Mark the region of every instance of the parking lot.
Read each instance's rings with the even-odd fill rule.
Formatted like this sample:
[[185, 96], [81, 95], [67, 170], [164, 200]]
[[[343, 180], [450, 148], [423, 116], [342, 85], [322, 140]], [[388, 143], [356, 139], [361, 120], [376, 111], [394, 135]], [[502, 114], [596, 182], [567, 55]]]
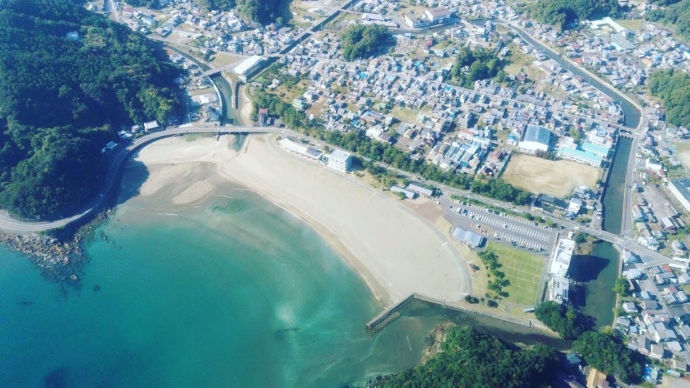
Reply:
[[521, 217], [508, 215], [470, 204], [465, 205], [455, 202], [446, 201], [443, 207], [452, 224], [459, 227], [479, 233], [488, 239], [510, 244], [522, 248], [548, 255], [556, 241], [557, 231]]

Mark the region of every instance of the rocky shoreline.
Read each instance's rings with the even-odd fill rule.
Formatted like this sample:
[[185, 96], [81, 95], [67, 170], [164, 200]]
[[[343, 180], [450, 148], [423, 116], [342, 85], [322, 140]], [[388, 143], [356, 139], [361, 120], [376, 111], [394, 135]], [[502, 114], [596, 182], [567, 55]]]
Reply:
[[74, 287], [79, 287], [84, 266], [89, 260], [83, 249], [84, 244], [91, 239], [99, 223], [106, 219], [110, 211], [106, 211], [97, 216], [90, 222], [84, 225], [58, 231], [54, 235], [33, 233], [24, 235], [19, 235], [4, 233], [0, 233], [0, 244], [8, 248], [27, 255], [31, 261], [39, 267], [42, 275], [50, 281]]

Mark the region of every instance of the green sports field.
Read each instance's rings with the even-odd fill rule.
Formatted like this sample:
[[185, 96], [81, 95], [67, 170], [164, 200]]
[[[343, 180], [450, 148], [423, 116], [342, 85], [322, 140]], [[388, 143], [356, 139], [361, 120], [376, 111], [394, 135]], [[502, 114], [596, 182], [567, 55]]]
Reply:
[[538, 292], [540, 288], [540, 282], [545, 263], [545, 259], [539, 256], [517, 249], [493, 242], [487, 243], [487, 250], [491, 250], [499, 256], [498, 260], [501, 265], [500, 271], [504, 272], [511, 284], [504, 290], [510, 294], [505, 300], [511, 302], [527, 306], [532, 306], [536, 303]]

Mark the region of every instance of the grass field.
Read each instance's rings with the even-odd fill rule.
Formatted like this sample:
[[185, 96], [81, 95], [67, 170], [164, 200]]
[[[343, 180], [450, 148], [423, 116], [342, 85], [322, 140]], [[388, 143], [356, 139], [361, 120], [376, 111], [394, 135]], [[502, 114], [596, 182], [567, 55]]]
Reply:
[[553, 161], [533, 156], [520, 154], [514, 154], [502, 176], [505, 181], [519, 187], [534, 193], [541, 193], [553, 195], [557, 197], [564, 197], [570, 194], [575, 187], [581, 185], [585, 185], [595, 189], [597, 180], [601, 178], [602, 171], [600, 169], [575, 162], [566, 160]]
[[682, 164], [686, 169], [690, 169], [690, 143], [676, 143], [675, 148], [676, 156]]
[[533, 306], [537, 299], [538, 292], [540, 288], [540, 282], [544, 264], [544, 259], [540, 257], [521, 250], [514, 249], [494, 242], [487, 243], [487, 249], [492, 251], [499, 256], [498, 261], [502, 266], [498, 269], [506, 274], [506, 278], [510, 281], [510, 285], [505, 289], [509, 294], [506, 301], [527, 306]]

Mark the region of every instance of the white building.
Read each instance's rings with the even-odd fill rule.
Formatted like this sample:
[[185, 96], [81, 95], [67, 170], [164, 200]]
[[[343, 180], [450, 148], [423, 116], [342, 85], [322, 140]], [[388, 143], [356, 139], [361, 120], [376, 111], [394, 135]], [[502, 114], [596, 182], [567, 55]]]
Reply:
[[153, 121], [152, 121], [144, 123], [144, 129], [146, 132], [158, 130], [160, 126], [158, 122], [155, 120]]
[[575, 241], [568, 239], [561, 239], [558, 243], [551, 262], [549, 270], [550, 278], [547, 285], [547, 299], [561, 303], [568, 301], [568, 296], [570, 285], [570, 281], [567, 276], [575, 247]]
[[686, 211], [690, 212], [690, 179], [678, 179], [670, 182], [668, 186], [671, 192], [674, 196], [682, 205]]
[[434, 8], [432, 9], [428, 9], [424, 11], [424, 15], [431, 24], [438, 24], [445, 23], [449, 21], [452, 15], [451, 11], [445, 8]]
[[325, 161], [327, 166], [337, 171], [343, 172], [347, 172], [350, 170], [352, 162], [352, 156], [350, 153], [337, 149], [328, 155], [324, 155], [322, 159]]
[[558, 243], [552, 259], [549, 271], [552, 274], [565, 277], [567, 274], [572, 258], [575, 247], [575, 241], [568, 239], [560, 239]]
[[243, 61], [232, 70], [241, 77], [239, 78], [245, 79], [253, 71], [265, 60], [262, 56], [255, 55]]
[[534, 125], [528, 125], [524, 135], [523, 140], [519, 142], [519, 147], [523, 152], [535, 153], [539, 151], [546, 152], [550, 150], [552, 133], [546, 128]]
[[305, 156], [312, 159], [319, 160], [323, 154], [322, 150], [317, 149], [295, 140], [285, 137], [279, 141], [279, 145], [288, 151], [296, 153], [300, 155]]

